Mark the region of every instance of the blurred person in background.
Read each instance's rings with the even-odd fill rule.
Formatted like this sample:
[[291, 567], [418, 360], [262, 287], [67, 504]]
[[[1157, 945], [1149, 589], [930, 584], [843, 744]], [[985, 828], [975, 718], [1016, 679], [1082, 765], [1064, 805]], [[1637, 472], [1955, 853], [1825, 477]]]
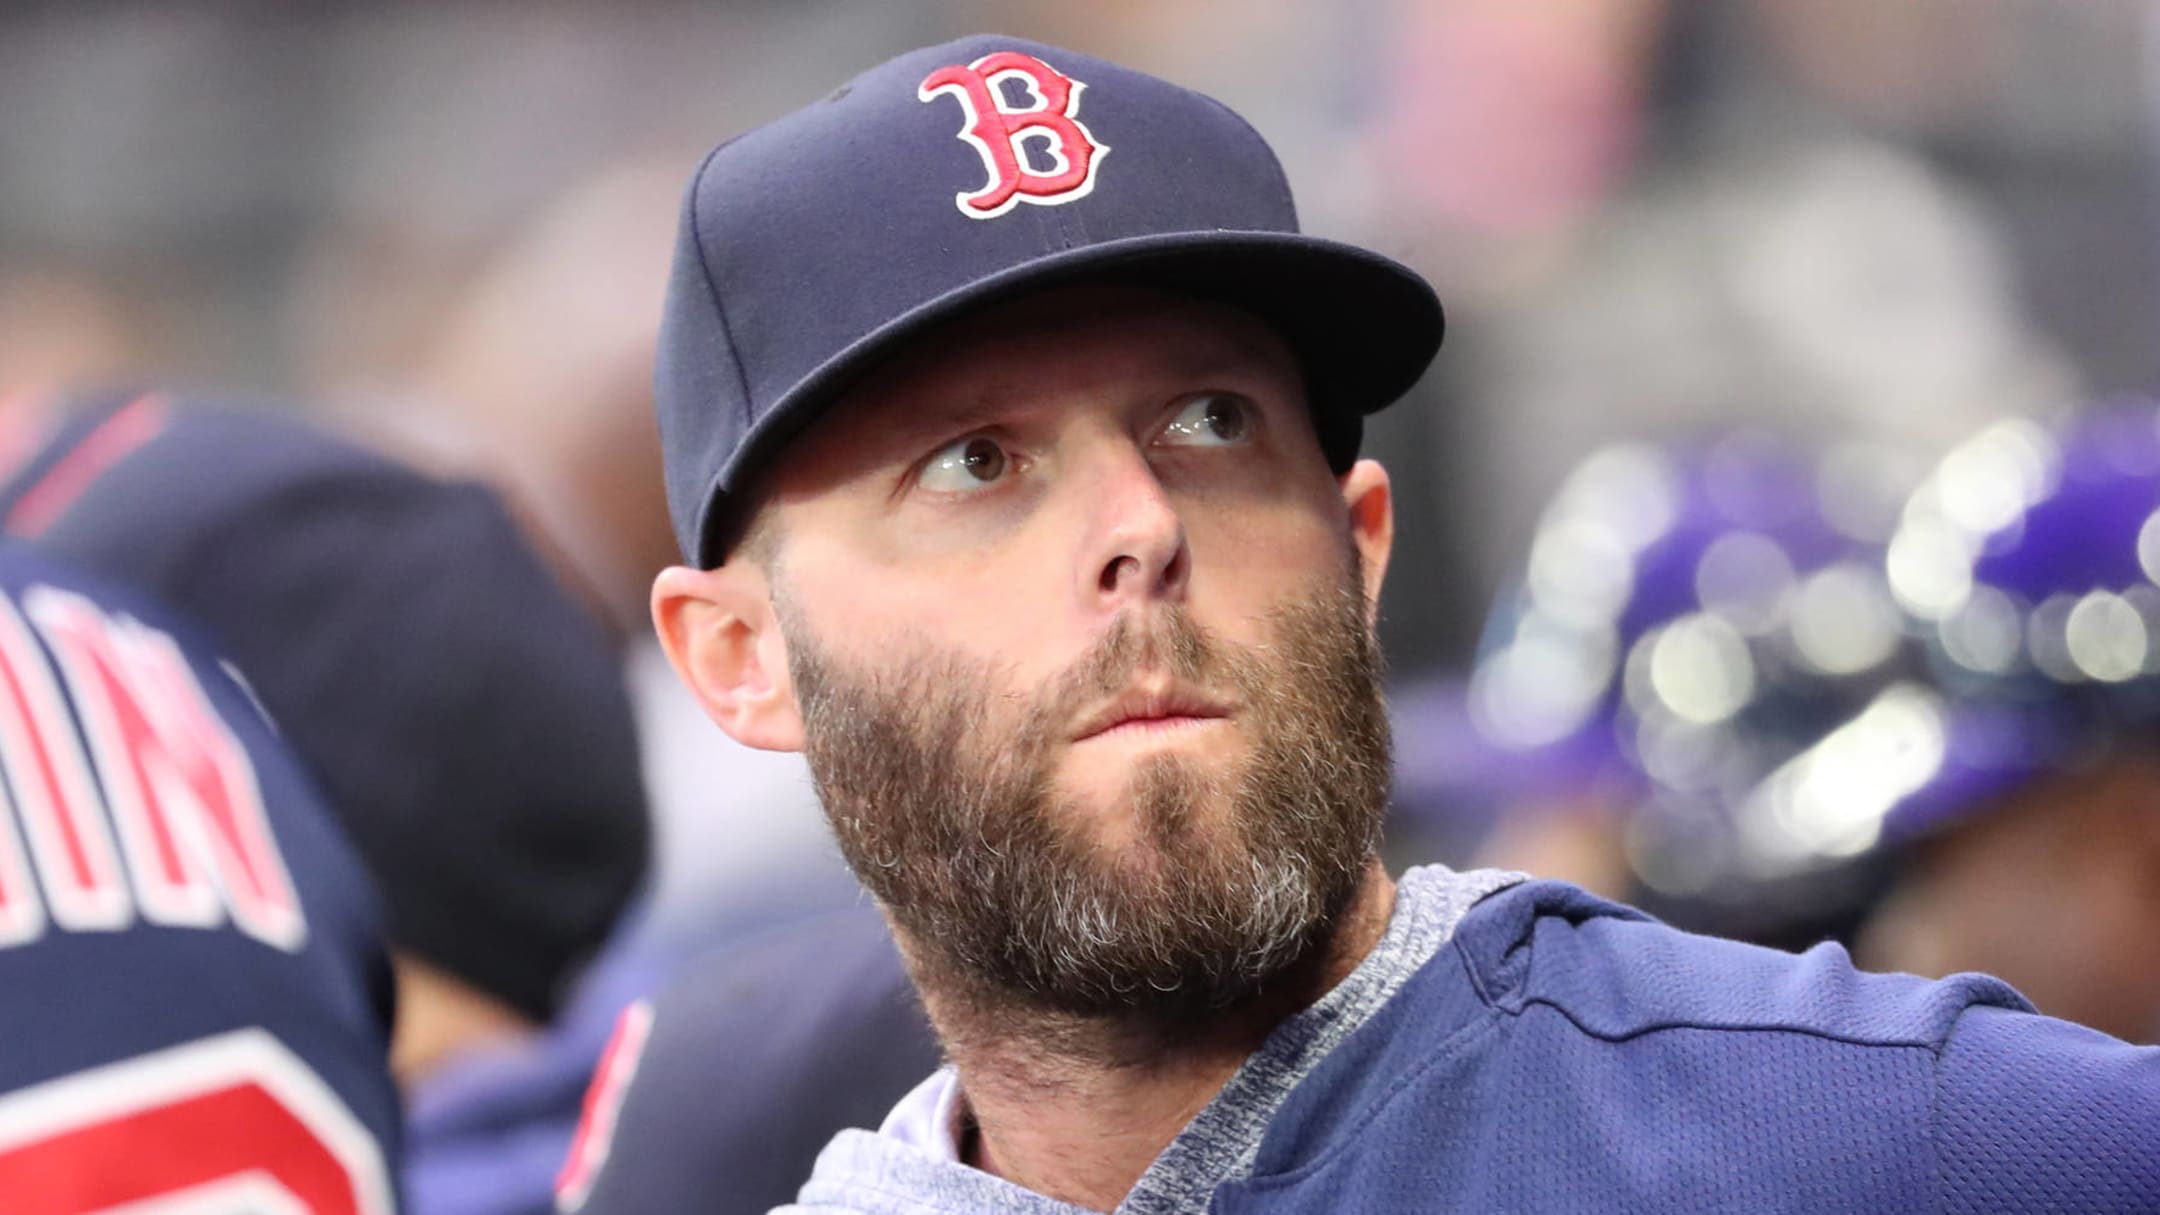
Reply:
[[1930, 975], [1981, 969], [2008, 979], [2044, 1010], [2137, 1042], [2160, 1040], [2160, 952], [2152, 948], [2160, 918], [2160, 750], [2160, 404], [2144, 398], [2109, 401], [2052, 427], [2005, 422], [1953, 448], [1908, 503], [1888, 554], [1887, 574], [1925, 655], [1925, 667], [1892, 691], [1899, 711], [1874, 710], [1775, 768], [1740, 804], [1787, 818], [1825, 817], [1840, 828], [1839, 851], [1887, 855], [1895, 876], [1857, 935], [1856, 954], [1869, 965]]
[[582, 1120], [556, 1180], [557, 1209], [581, 1215], [627, 1215], [694, 1208], [720, 1215], [754, 1215], [791, 1202], [827, 1142], [845, 1128], [874, 1125], [943, 1060], [941, 1049], [883, 918], [867, 902], [745, 935], [688, 960], [671, 983], [627, 1008], [593, 1070]]
[[[161, 314], [155, 275], [128, 276], [90, 263], [94, 260], [49, 252], [0, 260], [0, 370], [11, 390], [18, 393], [58, 385], [110, 381], [174, 360], [181, 327], [175, 317]], [[0, 400], [0, 425], [11, 411]]]
[[653, 893], [641, 939], [659, 953], [655, 966], [734, 934], [851, 904], [855, 888], [833, 850], [800, 757], [772, 755], [711, 738], [696, 705], [666, 668], [647, 619], [644, 596], [672, 549], [652, 407], [651, 369], [668, 258], [667, 229], [680, 202], [679, 164], [641, 158], [614, 164], [571, 187], [506, 234], [452, 300], [401, 392], [339, 402], [339, 415], [443, 464], [500, 484], [561, 564], [624, 638], [625, 676], [638, 720], [643, 771], [654, 805], [656, 837]]
[[[2140, 114], [2136, 46], [2150, 5], [2108, 2], [2077, 9], [2007, 0], [1891, 7], [1800, 2], [1407, 0], [1393, 8], [1397, 33], [1381, 56], [1390, 97], [1367, 132], [1376, 209], [1430, 243], [1421, 267], [1460, 284], [1452, 314], [1463, 353], [1440, 370], [1449, 394], [1477, 405], [1436, 420], [1437, 510], [1482, 520], [1457, 538], [1478, 588], [1498, 586], [1526, 541], [1541, 501], [1572, 465], [1606, 443], [1733, 425], [1770, 425], [1817, 443], [1853, 438], [1934, 451], [1993, 417], [2025, 414], [2076, 396], [2081, 380], [2128, 386], [2154, 374], [2147, 334], [2156, 293], [2141, 279], [2149, 244], [2118, 239], [2150, 194], [2144, 144], [2123, 122]], [[1474, 623], [1476, 602], [1459, 602], [1458, 619]], [[2038, 88], [2074, 74], [2079, 89]]]
[[[318, 779], [382, 894], [400, 989], [392, 1068], [416, 1096], [495, 1055], [518, 1050], [555, 1016], [578, 974], [613, 931], [647, 872], [649, 828], [633, 725], [613, 645], [604, 629], [565, 589], [494, 492], [475, 482], [436, 479], [289, 416], [155, 394], [48, 400], [42, 441], [10, 468], [0, 496], [0, 528], [159, 595], [206, 628]], [[425, 1184], [413, 1186], [415, 1209], [441, 1209]], [[415, 1145], [424, 1141], [425, 1107], [416, 1110]], [[539, 1154], [559, 1159], [559, 1139]]]
[[[468, 1085], [455, 1118], [470, 1131], [467, 1156], [493, 1141], [506, 1156], [565, 1135], [581, 1094], [591, 1105], [561, 1181], [564, 1204], [596, 1212], [660, 1210], [693, 1203], [757, 1212], [788, 1200], [833, 1132], [881, 1114], [937, 1063], [936, 1045], [884, 925], [838, 857], [801, 757], [754, 750], [715, 734], [654, 643], [644, 598], [675, 543], [660, 485], [650, 377], [674, 217], [680, 205], [679, 167], [638, 160], [615, 165], [570, 189], [508, 235], [456, 296], [404, 395], [345, 403], [340, 413], [431, 461], [497, 480], [627, 637], [627, 670], [656, 817], [656, 883], [641, 921], [612, 947], [573, 1010], [521, 1074], [498, 1073], [489, 1092]], [[533, 1169], [490, 1169], [493, 1185], [459, 1212], [538, 1211]], [[429, 1121], [414, 1135], [418, 1167], [430, 1164]], [[560, 1150], [537, 1180], [553, 1181]], [[617, 1025], [621, 1004], [642, 999]]]
[[[642, 598], [634, 593], [670, 556], [665, 498], [647, 478], [659, 465], [658, 437], [651, 415], [650, 363], [660, 321], [654, 286], [665, 282], [668, 249], [648, 230], [655, 218], [672, 214], [678, 197], [677, 158], [652, 157], [613, 164], [571, 184], [503, 233], [451, 296], [413, 364], [396, 422], [443, 430], [414, 436], [443, 443], [446, 457], [468, 463], [506, 486], [561, 552], [580, 584], [625, 636], [643, 632]], [[349, 405], [349, 411], [382, 404], [372, 397]], [[396, 368], [376, 368], [375, 377], [386, 380]]]
[[547, 1022], [570, 976], [604, 939], [645, 872], [647, 828], [631, 725], [604, 634], [561, 588], [492, 492], [477, 484], [438, 481], [290, 417], [158, 393], [54, 399], [44, 443], [10, 469], [0, 492], [0, 529], [156, 595], [206, 628], [319, 778], [383, 891], [402, 976], [397, 1071], [408, 1079], [430, 1072], [474, 1040]]
[[395, 998], [374, 886], [309, 770], [200, 633], [146, 597], [8, 539], [0, 544], [0, 765], [10, 794], [0, 801], [0, 1122], [0, 1208], [16, 1215], [63, 1215], [108, 1210], [295, 1210], [390, 1215], [397, 1211], [400, 1102], [386, 1063]]
[[1917, 459], [1859, 442], [1822, 451], [1763, 431], [1743, 430], [1683, 442], [1626, 444], [1605, 449], [1579, 465], [1547, 507], [1519, 582], [1502, 596], [1488, 625], [1487, 650], [1468, 683], [1465, 709], [1479, 741], [1460, 760], [1469, 771], [1491, 770], [1492, 797], [1506, 805], [1480, 849], [1482, 860], [1575, 881], [1661, 914], [1684, 927], [1794, 948], [1846, 932], [1867, 888], [1857, 871], [1840, 898], [1821, 877], [1788, 889], [1757, 881], [1735, 890], [1730, 876], [1767, 863], [1787, 841], [1773, 835], [1737, 836], [1704, 802], [1750, 774], [1757, 750], [1779, 737], [1810, 742], [1862, 705], [1909, 664], [1881, 556]]
[[[1924, 624], [1930, 678], [1916, 690], [1907, 764], [1926, 777], [1881, 814], [1878, 847], [1896, 849], [1899, 875], [1858, 936], [1856, 953], [1867, 965], [1931, 975], [1978, 969], [2002, 976], [2045, 1011], [2133, 1041], [2160, 1042], [2160, 514], [2160, 403], [2143, 398], [2107, 403], [2058, 428], [1998, 427], [1952, 453], [1908, 508], [1888, 567], [1903, 602]], [[1826, 745], [1795, 761], [1791, 798], [1854, 781], [1857, 754]]]
[[[661, 1209], [694, 1196], [761, 1211], [787, 1198], [832, 1132], [895, 1100], [936, 1058], [885, 928], [837, 856], [801, 757], [757, 751], [712, 734], [695, 702], [668, 668], [652, 635], [644, 598], [674, 543], [661, 486], [650, 377], [673, 218], [680, 201], [679, 166], [634, 158], [578, 183], [506, 234], [452, 299], [403, 388], [339, 402], [339, 418], [437, 466], [483, 476], [500, 485], [567, 575], [618, 629], [656, 826], [653, 884], [637, 920], [616, 938], [550, 1034], [509, 1065], [470, 1078], [415, 1117], [414, 1169], [466, 1173], [475, 1182], [421, 1215], [519, 1215], [546, 1209], [589, 1083], [602, 1103], [608, 1079], [633, 1059], [650, 1059], [621, 1119], [634, 1126], [593, 1200], [594, 1209]], [[603, 1056], [626, 1003], [651, 1000], [650, 1041]], [[566, 1192], [587, 1190], [607, 1139], [588, 1132], [577, 1142], [589, 1165], [565, 1175]], [[852, 958], [822, 985], [798, 982], [805, 970]]]
[[[2044, 1011], [2137, 1042], [2160, 1040], [2160, 953], [2152, 948], [2160, 915], [2160, 550], [2160, 404], [2139, 399], [2109, 402], [2051, 428], [2023, 420], [1995, 424], [1951, 448], [1902, 505], [1893, 535], [1853, 582], [1869, 595], [1823, 617], [1820, 636], [1844, 650], [1882, 655], [1868, 670], [1843, 672], [1821, 662], [1781, 669], [1760, 638], [1698, 654], [1687, 688], [1733, 688], [1735, 707], [1676, 748], [1630, 750], [1642, 789], [1629, 816], [1627, 853], [1658, 911], [1703, 930], [1804, 945], [1807, 932], [1829, 931], [1852, 946], [1863, 966], [1935, 976], [1978, 970], [2005, 978]], [[1670, 706], [1632, 696], [1620, 707], [1621, 729], [1640, 739]], [[1806, 582], [1786, 584], [1781, 610], [1797, 623], [1807, 607]]]

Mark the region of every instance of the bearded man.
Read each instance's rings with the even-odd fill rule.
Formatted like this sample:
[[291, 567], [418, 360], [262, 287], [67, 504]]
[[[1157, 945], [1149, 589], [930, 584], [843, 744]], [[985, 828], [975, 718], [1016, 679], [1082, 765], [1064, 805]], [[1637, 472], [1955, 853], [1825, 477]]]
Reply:
[[874, 1131], [845, 1131], [825, 1150], [798, 1201], [816, 1212], [1047, 1211], [2143, 1209], [2160, 1190], [2160, 1055], [2035, 1015], [1999, 982], [1863, 976], [1833, 946], [1797, 958], [1685, 935], [1556, 883], [1427, 867], [1392, 880], [1376, 858], [1390, 762], [1372, 621], [1393, 538], [1389, 476], [1357, 453], [1362, 417], [1405, 393], [1439, 347], [1442, 313], [1422, 278], [1377, 254], [1300, 234], [1280, 166], [1252, 128], [1213, 101], [1087, 55], [981, 36], [905, 55], [710, 155], [688, 191], [662, 341], [658, 393], [671, 505], [687, 562], [656, 580], [653, 618], [672, 663], [725, 732], [751, 746], [805, 752], [844, 855], [885, 914], [950, 1060]]

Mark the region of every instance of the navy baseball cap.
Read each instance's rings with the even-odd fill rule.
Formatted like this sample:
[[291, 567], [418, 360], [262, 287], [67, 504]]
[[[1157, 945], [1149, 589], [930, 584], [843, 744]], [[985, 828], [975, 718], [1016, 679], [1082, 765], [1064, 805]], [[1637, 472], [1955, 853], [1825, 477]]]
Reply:
[[906, 54], [864, 73], [820, 101], [720, 145], [697, 170], [686, 195], [659, 346], [656, 393], [671, 513], [686, 561], [707, 569], [722, 562], [736, 526], [731, 506], [773, 456], [869, 369], [938, 324], [1006, 297], [1076, 280], [1114, 279], [1194, 293], [1242, 306], [1276, 327], [1301, 360], [1323, 449], [1338, 472], [1355, 460], [1365, 414], [1387, 406], [1412, 386], [1440, 347], [1444, 317], [1432, 288], [1408, 267], [1362, 248], [1301, 234], [1287, 180], [1271, 149], [1243, 119], [1213, 99], [1091, 56], [1004, 36], [976, 36]]

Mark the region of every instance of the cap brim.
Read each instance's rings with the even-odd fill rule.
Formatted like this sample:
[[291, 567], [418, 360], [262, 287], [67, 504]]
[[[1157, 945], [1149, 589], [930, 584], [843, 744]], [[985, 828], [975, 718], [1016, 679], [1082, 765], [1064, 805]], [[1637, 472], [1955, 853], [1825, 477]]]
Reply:
[[1338, 472], [1354, 461], [1362, 430], [1361, 418], [1399, 399], [1417, 382], [1440, 347], [1444, 330], [1443, 310], [1429, 283], [1405, 265], [1359, 247], [1298, 233], [1212, 231], [1155, 235], [1090, 245], [1043, 257], [954, 289], [896, 317], [844, 348], [800, 381], [756, 422], [714, 480], [699, 525], [700, 566], [719, 565], [728, 536], [728, 499], [744, 491], [747, 479], [861, 377], [924, 332], [998, 299], [1082, 280], [1106, 278], [1195, 294], [1244, 307], [1275, 327], [1300, 359], [1323, 449]]

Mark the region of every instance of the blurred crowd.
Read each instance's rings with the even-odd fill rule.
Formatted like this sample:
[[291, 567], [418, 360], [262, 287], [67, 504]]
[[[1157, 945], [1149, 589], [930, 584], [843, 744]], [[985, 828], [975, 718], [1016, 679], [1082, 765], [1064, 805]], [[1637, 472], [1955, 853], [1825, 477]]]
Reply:
[[[645, 616], [651, 576], [674, 561], [649, 393], [655, 331], [680, 192], [698, 153], [896, 51], [983, 27], [1085, 49], [1211, 93], [1251, 119], [1281, 153], [1309, 231], [1356, 240], [1424, 271], [1449, 308], [1447, 348], [1413, 399], [1372, 420], [1365, 449], [1395, 470], [1401, 539], [1383, 613], [1401, 767], [1390, 860], [1508, 864], [1633, 901], [1683, 926], [1793, 948], [1835, 938], [1875, 968], [2002, 973], [2046, 1011], [2146, 1042], [2160, 1032], [2160, 397], [2160, 196], [2160, 15], [2147, 0], [1209, 0], [1051, 4], [1030, 0], [740, 0], [727, 4], [23, 5], [0, 10], [0, 461], [27, 491], [55, 466], [34, 454], [139, 427], [147, 390], [209, 401], [234, 450], [314, 448], [288, 425], [422, 483], [485, 483], [551, 589], [441, 607], [446, 651], [484, 634], [504, 646], [491, 694], [445, 705], [441, 665], [380, 666], [320, 602], [238, 575], [281, 551], [268, 524], [153, 579], [156, 551], [61, 528], [92, 559], [215, 622], [226, 609], [250, 644], [352, 654], [390, 707], [402, 672], [429, 713], [316, 766], [426, 770], [428, 747], [464, 746], [518, 704], [537, 716], [515, 761], [385, 793], [449, 819], [528, 761], [532, 802], [586, 787], [616, 825], [475, 837], [459, 866], [525, 858], [560, 892], [567, 857], [589, 861], [590, 906], [464, 931], [472, 913], [433, 897], [451, 877], [400, 878], [436, 827], [403, 821], [361, 847], [388, 900], [401, 992], [448, 1027], [407, 1042], [408, 1204], [424, 1215], [541, 1209], [617, 1009], [714, 956], [861, 906], [798, 757], [745, 750], [711, 728], [661, 658]], [[166, 525], [186, 478], [236, 485], [255, 473], [206, 452], [114, 490], [113, 510]], [[457, 556], [495, 542], [407, 559], [400, 588], [528, 576]], [[490, 936], [551, 943], [543, 970], [503, 977], [458, 951]], [[570, 633], [609, 673], [534, 679]], [[294, 697], [350, 698], [357, 674], [299, 671]], [[270, 652], [240, 664], [279, 717], [285, 682]], [[537, 632], [547, 594], [583, 623]], [[38, 539], [33, 498], [5, 530]], [[503, 792], [490, 824], [534, 814]], [[455, 530], [452, 522], [322, 524]]]

